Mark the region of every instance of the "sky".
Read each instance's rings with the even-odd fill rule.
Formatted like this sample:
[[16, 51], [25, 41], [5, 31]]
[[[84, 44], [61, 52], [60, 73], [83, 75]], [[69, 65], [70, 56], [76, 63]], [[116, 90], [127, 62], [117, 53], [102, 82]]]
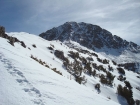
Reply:
[[39, 35], [39, 34], [48, 30], [54, 27], [56, 27], [65, 23], [66, 22], [70, 21], [81, 22], [90, 23], [96, 25], [98, 25], [103, 28], [109, 31], [114, 35], [120, 36], [122, 38], [136, 43], [140, 45], [140, 0], [0, 0], [0, 25], [5, 27], [6, 28], [6, 32], [27, 32], [33, 34]]

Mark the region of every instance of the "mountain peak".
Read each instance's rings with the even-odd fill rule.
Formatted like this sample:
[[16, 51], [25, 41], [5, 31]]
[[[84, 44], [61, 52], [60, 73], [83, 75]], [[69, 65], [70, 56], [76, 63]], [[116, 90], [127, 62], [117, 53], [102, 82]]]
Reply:
[[71, 40], [77, 42], [83, 46], [84, 46], [93, 50], [98, 49], [108, 48], [109, 49], [128, 49], [133, 52], [137, 53], [140, 52], [140, 46], [132, 42], [127, 42], [129, 41], [124, 40], [118, 36], [116, 35], [111, 35], [113, 34], [105, 29], [102, 29], [100, 26], [87, 23], [82, 22], [78, 23], [73, 21], [69, 22], [67, 22], [62, 25], [59, 26], [55, 28], [53, 28], [45, 32], [40, 34], [39, 36], [43, 38], [51, 41], [52, 40], [59, 40], [63, 42], [67, 40]]

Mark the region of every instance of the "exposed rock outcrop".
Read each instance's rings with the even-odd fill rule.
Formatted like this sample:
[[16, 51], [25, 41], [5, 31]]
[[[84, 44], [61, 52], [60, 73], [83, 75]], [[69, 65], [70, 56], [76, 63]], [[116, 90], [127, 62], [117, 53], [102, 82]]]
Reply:
[[25, 49], [26, 47], [26, 46], [23, 41], [21, 41], [15, 37], [9, 36], [6, 34], [5, 33], [5, 28], [2, 26], [0, 26], [0, 37], [7, 39], [8, 39], [8, 41], [13, 47], [14, 45], [14, 43], [17, 42], [21, 43], [21, 44]]

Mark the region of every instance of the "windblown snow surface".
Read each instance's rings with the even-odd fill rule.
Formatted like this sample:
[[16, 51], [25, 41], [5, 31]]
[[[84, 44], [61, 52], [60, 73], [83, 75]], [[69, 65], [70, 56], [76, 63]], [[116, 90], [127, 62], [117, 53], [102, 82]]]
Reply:
[[[116, 85], [112, 87], [106, 86], [101, 84], [101, 92], [99, 93], [95, 90], [94, 85], [99, 82], [99, 78], [90, 77], [90, 76], [83, 74], [81, 75], [85, 75], [87, 79], [87, 84], [83, 85], [78, 84], [71, 75], [67, 72], [63, 66], [62, 67], [63, 62], [54, 56], [47, 47], [53, 44], [55, 49], [63, 51], [66, 56], [69, 50], [75, 50], [68, 47], [63, 44], [61, 46], [61, 42], [57, 41], [47, 41], [35, 35], [30, 34], [22, 32], [19, 33], [15, 32], [12, 33], [7, 33], [8, 35], [16, 37], [25, 43], [27, 47], [23, 48], [19, 43], [15, 43], [13, 46], [8, 43], [6, 39], [0, 37], [0, 105], [117, 105], [121, 104], [123, 105], [127, 105], [125, 98], [121, 97], [116, 93], [118, 84], [124, 85], [124, 83], [119, 81], [115, 78], [114, 82]], [[133, 99], [140, 99], [140, 91], [136, 90], [135, 87], [140, 86], [140, 80], [135, 76], [139, 75], [130, 71], [126, 71], [126, 77], [130, 82], [133, 87]], [[47, 63], [50, 67], [49, 69], [43, 66], [34, 60], [30, 58], [31, 54], [39, 59], [41, 59]], [[57, 68], [61, 73], [62, 71], [63, 76], [60, 75], [51, 70], [51, 68]], [[114, 71], [113, 74], [117, 76], [119, 75], [117, 71]], [[106, 57], [99, 54], [101, 59]], [[33, 47], [32, 44], [36, 44], [36, 48]], [[84, 53], [83, 56], [87, 56]], [[108, 99], [109, 96], [112, 99]], [[29, 51], [28, 47], [31, 49]], [[113, 64], [111, 65], [116, 67]], [[98, 63], [100, 62], [95, 61]]]

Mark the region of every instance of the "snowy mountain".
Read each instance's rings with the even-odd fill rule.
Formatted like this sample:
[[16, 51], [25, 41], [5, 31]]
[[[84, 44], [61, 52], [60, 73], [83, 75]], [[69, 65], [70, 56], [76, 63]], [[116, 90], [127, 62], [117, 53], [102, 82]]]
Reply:
[[67, 22], [62, 25], [57, 27], [55, 27], [45, 32], [40, 34], [39, 36], [50, 41], [53, 40], [59, 40], [63, 42], [65, 41], [69, 41], [70, 40], [78, 43], [83, 46], [87, 47], [87, 48], [101, 53], [108, 58], [109, 58], [119, 63], [140, 63], [140, 46], [132, 42], [129, 42], [123, 39], [118, 36], [114, 35], [108, 31], [104, 29], [103, 29], [99, 26], [86, 23], [82, 22], [81, 23], [71, 22]]
[[99, 26], [86, 23], [82, 22], [81, 23], [71, 22], [67, 22], [62, 25], [55, 28], [53, 28], [49, 30], [44, 33], [40, 34], [40, 36], [50, 41], [53, 40], [59, 40], [61, 41], [70, 40], [70, 39], [76, 42], [77, 42], [82, 45], [93, 50], [97, 48], [100, 49], [104, 47], [116, 49], [125, 48], [123, 49], [128, 49], [133, 52], [138, 53], [140, 53], [140, 46], [132, 42], [129, 42], [115, 35], [113, 35], [108, 31], [104, 29], [103, 29]]
[[118, 104], [125, 105], [131, 104], [135, 102], [140, 103], [139, 96], [140, 98], [140, 74], [134, 71], [130, 71], [118, 64], [114, 61], [108, 57], [99, 52], [96, 52], [83, 46], [76, 42], [71, 40], [64, 43], [58, 40], [48, 41], [38, 36], [31, 34], [23, 32], [13, 32], [5, 34], [4, 29], [0, 29], [0, 105], [55, 105], [94, 105], [120, 105]]

